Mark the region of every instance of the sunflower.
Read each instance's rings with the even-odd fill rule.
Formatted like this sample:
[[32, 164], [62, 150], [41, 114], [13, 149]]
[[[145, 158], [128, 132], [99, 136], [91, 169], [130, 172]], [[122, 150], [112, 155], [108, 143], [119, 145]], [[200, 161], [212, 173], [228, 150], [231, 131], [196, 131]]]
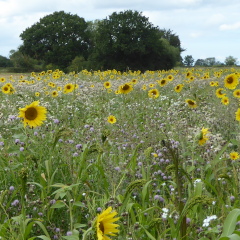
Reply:
[[10, 88], [6, 83], [4, 86], [3, 85], [1, 89], [4, 94], [10, 94]]
[[63, 93], [65, 93], [65, 94], [73, 92], [74, 88], [74, 85], [71, 83], [69, 83], [65, 85], [64, 88]]
[[3, 77], [1, 77], [0, 80], [0, 82], [5, 82], [7, 80]]
[[162, 87], [166, 85], [168, 81], [167, 79], [163, 79], [159, 81], [159, 85]]
[[239, 159], [239, 155], [238, 152], [231, 152], [229, 155], [231, 160], [235, 160]]
[[229, 98], [225, 96], [221, 98], [223, 99], [221, 100], [222, 104], [227, 105], [229, 104]]
[[225, 77], [224, 82], [224, 86], [229, 89], [235, 89], [238, 84], [238, 76], [235, 74], [229, 74], [229, 75]]
[[192, 72], [188, 71], [186, 74], [186, 78], [190, 78], [192, 76]]
[[127, 83], [124, 83], [126, 84], [119, 86], [119, 92], [123, 94], [127, 94], [133, 90], [133, 88], [131, 84]]
[[167, 78], [168, 81], [172, 81], [174, 78], [172, 75], [168, 75]]
[[154, 99], [158, 98], [160, 94], [159, 93], [158, 89], [152, 89], [148, 91], [148, 95], [150, 98], [154, 98]]
[[202, 128], [202, 129], [198, 138], [198, 141], [199, 145], [204, 145], [209, 138], [208, 139], [208, 135], [209, 133], [208, 128]]
[[180, 92], [181, 92], [182, 89], [184, 85], [183, 84], [179, 84], [174, 88], [175, 92], [179, 93]]
[[111, 87], [111, 83], [109, 81], [105, 81], [107, 82], [104, 82], [104, 87], [107, 89]]
[[136, 84], [138, 83], [138, 80], [137, 79], [133, 79], [132, 78], [131, 83]]
[[58, 95], [58, 91], [54, 90], [53, 92], [52, 90], [51, 96], [53, 97], [57, 97]]
[[45, 107], [39, 106], [39, 101], [34, 101], [34, 102], [24, 108], [20, 108], [19, 111], [19, 118], [23, 118], [24, 127], [26, 127], [26, 125], [28, 125], [33, 128], [39, 126], [43, 124], [43, 120], [44, 122], [46, 119], [46, 115], [47, 111]]
[[146, 90], [147, 88], [148, 87], [144, 84], [142, 87], [142, 90]]
[[39, 92], [35, 92], [35, 96], [38, 97], [40, 96], [40, 93]]
[[188, 105], [190, 108], [196, 108], [197, 106], [196, 101], [190, 99], [186, 99], [185, 101]]
[[239, 98], [240, 98], [240, 89], [236, 89], [233, 93], [234, 97]]
[[112, 240], [106, 235], [115, 236], [119, 231], [120, 230], [116, 228], [120, 226], [118, 224], [114, 224], [119, 218], [120, 217], [114, 218], [117, 214], [117, 212], [116, 211], [112, 211], [112, 207], [109, 207], [97, 216], [95, 223], [96, 223], [97, 239], [98, 240]]
[[238, 108], [238, 109], [235, 113], [237, 122], [238, 121], [240, 121], [240, 108]]
[[224, 93], [223, 92], [224, 89], [222, 88], [218, 88], [215, 93], [217, 94], [215, 95], [219, 98], [223, 98], [226, 94]]
[[108, 116], [108, 117], [107, 121], [112, 124], [114, 124], [116, 121], [116, 117], [112, 115]]

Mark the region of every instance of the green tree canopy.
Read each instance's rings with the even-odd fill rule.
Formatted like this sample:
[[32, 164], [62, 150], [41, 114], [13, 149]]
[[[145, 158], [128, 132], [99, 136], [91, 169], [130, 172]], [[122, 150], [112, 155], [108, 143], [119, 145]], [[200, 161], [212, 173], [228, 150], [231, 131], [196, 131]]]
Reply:
[[183, 60], [184, 65], [189, 67], [192, 66], [193, 66], [194, 61], [194, 57], [193, 59], [192, 55], [188, 55], [184, 57], [184, 62]]
[[6, 57], [0, 55], [0, 67], [12, 67], [13, 65], [11, 61], [11, 60]]
[[135, 70], [146, 70], [169, 69], [175, 66], [177, 60], [180, 55], [180, 52], [178, 48], [173, 46], [165, 39], [161, 38], [158, 28], [153, 26], [146, 17], [137, 11], [127, 10], [127, 11], [116, 13], [117, 12], [112, 13], [109, 17], [99, 22], [94, 35], [95, 39], [93, 44], [94, 46], [91, 58], [99, 69], [113, 69], [124, 70], [128, 69]]
[[233, 57], [233, 56], [230, 56], [226, 57], [225, 61], [224, 61], [227, 66], [232, 66], [237, 65], [238, 60], [236, 60], [238, 59]]
[[23, 41], [23, 43], [19, 50], [23, 53], [35, 59], [39, 59], [43, 60], [47, 64], [52, 63], [63, 69], [67, 67], [76, 56], [88, 57], [89, 39], [87, 28], [88, 26], [84, 19], [76, 15], [74, 15], [61, 11], [59, 12], [55, 12], [40, 19], [41, 20], [25, 30], [20, 36]]

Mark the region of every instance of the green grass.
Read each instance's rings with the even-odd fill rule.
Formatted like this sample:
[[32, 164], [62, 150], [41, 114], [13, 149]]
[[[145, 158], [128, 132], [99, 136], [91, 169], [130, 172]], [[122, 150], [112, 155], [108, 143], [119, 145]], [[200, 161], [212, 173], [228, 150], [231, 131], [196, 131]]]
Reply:
[[[224, 78], [231, 73], [240, 73], [238, 69], [213, 69], [191, 69], [194, 80], [190, 82], [186, 77], [187, 69], [172, 70], [168, 72], [147, 72], [143, 74], [136, 72], [120, 73], [116, 71], [96, 72], [83, 71], [77, 74], [68, 74], [60, 73], [58, 79], [53, 79], [53, 74], [26, 74], [21, 80], [19, 75], [5, 73], [0, 76], [6, 78], [6, 82], [0, 82], [1, 87], [10, 81], [16, 91], [10, 95], [0, 92], [0, 161], [0, 237], [7, 240], [48, 239], [97, 239], [93, 224], [96, 217], [100, 212], [110, 206], [117, 211], [120, 218], [117, 222], [120, 231], [114, 239], [193, 239], [239, 239], [240, 232], [237, 225], [239, 210], [239, 160], [232, 161], [228, 155], [232, 152], [240, 152], [239, 122], [235, 118], [235, 113], [239, 107], [239, 100], [232, 95], [234, 90], [224, 89], [229, 99], [229, 105], [223, 105], [215, 93], [216, 89], [224, 86]], [[25, 127], [18, 117], [19, 109], [37, 100], [47, 109], [47, 120], [39, 127], [32, 129]], [[116, 94], [117, 87], [136, 78], [138, 83], [133, 84], [133, 91], [127, 94]], [[209, 129], [208, 139], [204, 145], [198, 145], [199, 135], [203, 127]], [[151, 84], [160, 91], [160, 96], [155, 99], [149, 98], [148, 93]], [[68, 82], [79, 86], [72, 93], [64, 94], [63, 89]], [[175, 78], [162, 88], [157, 82], [171, 74]], [[186, 98], [197, 102], [197, 108], [189, 108], [185, 102]], [[174, 87], [180, 83], [184, 84], [183, 90], [179, 93], [174, 92]], [[107, 122], [108, 115], [114, 115], [117, 120], [113, 125]], [[103, 84], [106, 80], [111, 82], [111, 90], [104, 89]], [[50, 93], [58, 88], [59, 95], [53, 98]], [[218, 86], [210, 87], [210, 81], [218, 81]], [[34, 92], [39, 92], [40, 96], [36, 97]], [[208, 217], [217, 215], [210, 221]], [[229, 237], [235, 231], [236, 236]], [[54, 87], [48, 85], [54, 82]], [[216, 77], [218, 71], [220, 76]]]

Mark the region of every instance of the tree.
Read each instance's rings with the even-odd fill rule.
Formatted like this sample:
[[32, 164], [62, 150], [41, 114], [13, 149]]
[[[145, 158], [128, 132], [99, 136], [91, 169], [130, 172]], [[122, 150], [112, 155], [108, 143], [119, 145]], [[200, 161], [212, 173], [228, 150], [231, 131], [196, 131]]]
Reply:
[[124, 70], [128, 69], [135, 70], [145, 70], [170, 69], [174, 66], [180, 53], [176, 47], [171, 46], [166, 39], [161, 39], [159, 33], [159, 29], [151, 24], [147, 17], [136, 11], [129, 10], [119, 13], [114, 12], [107, 18], [98, 22], [98, 26], [95, 28], [96, 30], [93, 53], [92, 53], [91, 58], [96, 64], [97, 68], [106, 69], [113, 69]]
[[20, 72], [27, 71], [34, 71], [37, 69], [35, 68], [38, 64], [38, 61], [32, 58], [27, 55], [22, 54], [19, 50], [15, 51], [16, 50], [11, 50], [10, 53], [10, 59], [12, 63], [15, 68], [15, 72], [17, 68]]
[[0, 67], [12, 67], [13, 65], [11, 61], [11, 60], [6, 57], [0, 55]]
[[197, 61], [196, 61], [194, 66], [205, 66], [206, 64], [204, 59], [197, 59]]
[[233, 56], [230, 56], [226, 57], [225, 61], [224, 61], [226, 66], [232, 66], [237, 65], [238, 60], [236, 60], [238, 59], [233, 57]]
[[27, 55], [35, 59], [41, 59], [47, 64], [51, 63], [58, 66], [62, 69], [66, 68], [76, 56], [83, 56], [84, 58], [88, 57], [89, 42], [89, 38], [88, 31], [86, 30], [88, 26], [84, 19], [76, 15], [74, 15], [62, 11], [58, 12], [55, 12], [40, 19], [40, 21], [23, 31], [20, 36], [23, 41], [23, 45], [19, 49], [22, 53]]
[[188, 55], [184, 57], [184, 61], [183, 62], [185, 66], [189, 67], [193, 66], [194, 60], [192, 56], [193, 55]]
[[216, 65], [216, 61], [215, 57], [208, 57], [210, 58], [206, 58], [205, 61], [206, 66], [210, 66], [208, 67]]

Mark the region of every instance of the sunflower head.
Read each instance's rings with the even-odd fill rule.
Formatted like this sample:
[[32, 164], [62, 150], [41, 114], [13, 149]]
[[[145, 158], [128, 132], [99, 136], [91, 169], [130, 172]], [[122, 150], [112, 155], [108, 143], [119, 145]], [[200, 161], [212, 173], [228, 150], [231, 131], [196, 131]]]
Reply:
[[148, 91], [148, 95], [150, 98], [154, 98], [154, 99], [158, 98], [160, 94], [159, 93], [158, 89], [152, 89]]
[[104, 82], [104, 87], [107, 89], [111, 87], [111, 83], [109, 81], [105, 81], [107, 82]]
[[43, 120], [44, 122], [46, 119], [46, 115], [47, 111], [45, 107], [39, 106], [39, 101], [34, 101], [34, 102], [24, 108], [20, 108], [19, 111], [19, 118], [21, 118], [23, 119], [24, 127], [25, 127], [28, 125], [33, 128], [39, 126], [43, 124]]
[[182, 87], [183, 89], [183, 84], [179, 84], [174, 88], [175, 92], [179, 93], [180, 91], [181, 93]]
[[196, 102], [195, 101], [190, 99], [186, 99], [185, 101], [188, 105], [190, 108], [196, 108], [197, 106]]
[[109, 116], [108, 117], [108, 122], [112, 124], [116, 123], [116, 117], [112, 115], [111, 115]]
[[231, 152], [230, 155], [229, 155], [231, 160], [235, 160], [239, 159], [239, 155], [238, 152]]
[[115, 217], [117, 214], [117, 212], [112, 210], [112, 207], [109, 207], [97, 216], [94, 222], [94, 226], [96, 230], [97, 240], [110, 240], [110, 238], [106, 235], [115, 236], [119, 231], [120, 230], [116, 228], [119, 227], [119, 225], [114, 223], [115, 222], [119, 219], [119, 217], [115, 218]]
[[125, 83], [125, 84], [120, 86], [119, 89], [120, 93], [125, 94], [127, 94], [133, 90], [133, 88], [131, 84], [127, 83]]
[[224, 88], [223, 90], [223, 88], [218, 88], [215, 93], [217, 94], [215, 95], [219, 98], [223, 98], [226, 94], [227, 93], [223, 93]]
[[209, 138], [208, 135], [210, 133], [208, 129], [209, 128], [202, 128], [198, 136], [197, 135], [198, 144], [200, 145], [204, 145]]
[[237, 75], [233, 73], [234, 74], [229, 74], [229, 75], [225, 77], [224, 82], [224, 86], [229, 89], [235, 89], [237, 86], [239, 82], [238, 81], [238, 77]]

